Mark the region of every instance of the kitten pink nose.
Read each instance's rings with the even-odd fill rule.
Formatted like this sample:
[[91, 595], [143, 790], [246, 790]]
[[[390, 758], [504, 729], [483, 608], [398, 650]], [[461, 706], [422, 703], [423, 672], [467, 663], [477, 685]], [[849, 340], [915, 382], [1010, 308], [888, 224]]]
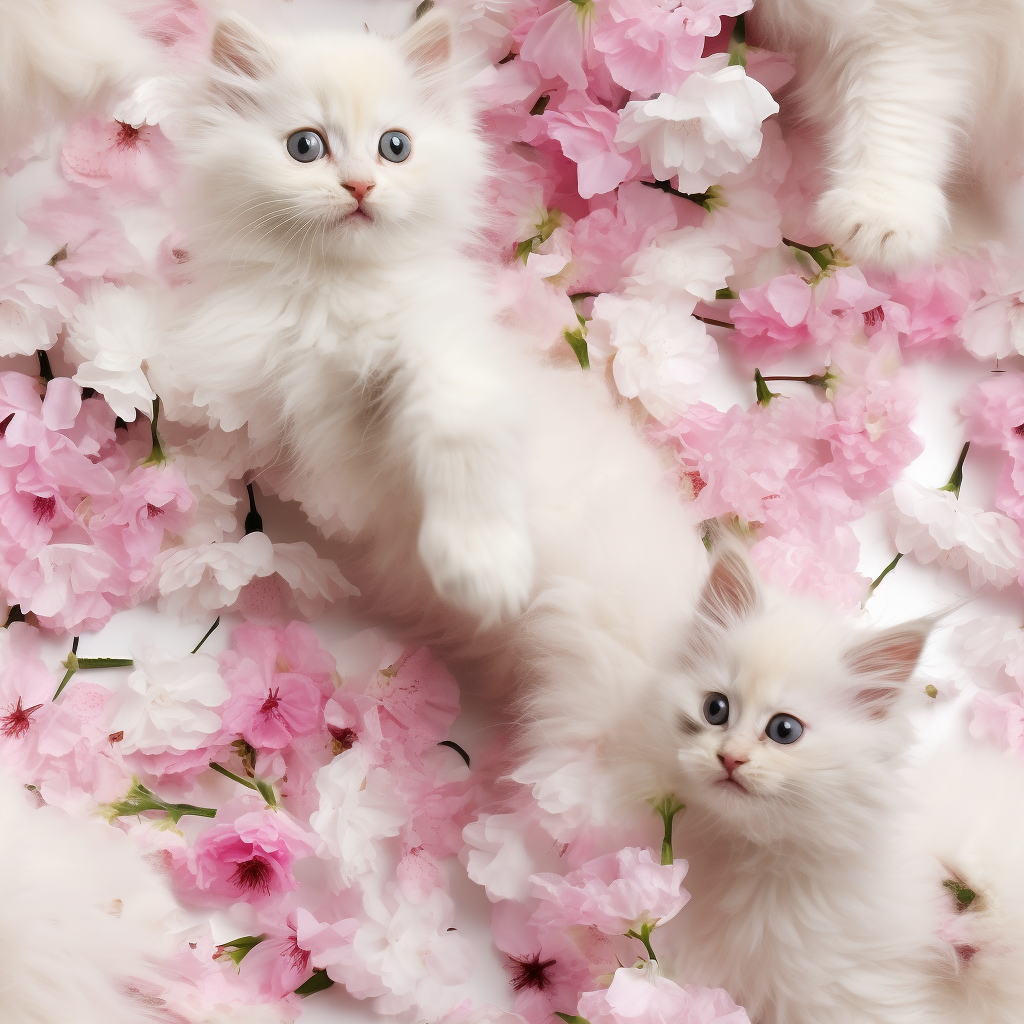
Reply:
[[365, 197], [375, 186], [374, 182], [351, 181], [342, 183], [342, 187], [355, 197], [357, 202], [361, 203]]
[[748, 763], [748, 759], [742, 758], [738, 758], [730, 754], [723, 754], [719, 753], [718, 759], [726, 770], [728, 777], [732, 777], [734, 771], [741, 766]]

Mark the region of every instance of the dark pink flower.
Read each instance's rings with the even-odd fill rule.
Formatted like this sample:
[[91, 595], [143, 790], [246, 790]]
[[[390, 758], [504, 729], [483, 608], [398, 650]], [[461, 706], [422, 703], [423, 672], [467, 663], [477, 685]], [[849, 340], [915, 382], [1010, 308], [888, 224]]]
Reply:
[[201, 834], [192, 847], [194, 882], [199, 891], [216, 902], [226, 904], [238, 901], [259, 904], [299, 887], [291, 871], [295, 861], [310, 855], [315, 848], [309, 836], [282, 811], [266, 809], [242, 814], [232, 823], [214, 826]]

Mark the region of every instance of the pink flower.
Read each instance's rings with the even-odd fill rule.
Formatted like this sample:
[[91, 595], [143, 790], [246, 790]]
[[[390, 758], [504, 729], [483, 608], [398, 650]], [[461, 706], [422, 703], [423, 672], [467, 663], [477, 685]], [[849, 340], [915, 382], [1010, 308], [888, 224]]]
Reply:
[[49, 265], [36, 266], [28, 263], [23, 252], [19, 251], [0, 258], [0, 356], [30, 355], [39, 350], [51, 349], [64, 320], [69, 317], [77, 302], [77, 296], [61, 283], [61, 275]]
[[214, 826], [201, 834], [191, 849], [195, 887], [214, 902], [226, 905], [238, 901], [260, 904], [297, 888], [299, 884], [291, 872], [296, 860], [309, 856], [315, 850], [309, 836], [282, 811], [266, 809], [242, 814], [232, 823]]
[[1024, 374], [1011, 370], [975, 385], [966, 395], [959, 410], [965, 419], [965, 431], [968, 439], [979, 444], [1001, 447], [1006, 451], [1015, 453], [1024, 451]]
[[994, 740], [1001, 746], [1017, 753], [1024, 752], [1024, 704], [1021, 693], [1017, 692], [994, 695], [982, 692], [974, 696], [974, 717], [970, 725], [970, 733], [977, 738], [989, 738]]
[[0, 641], [0, 758], [22, 782], [33, 781], [44, 759], [38, 747], [44, 730], [58, 710], [51, 700], [58, 683], [41, 658], [42, 644], [38, 630], [24, 623], [14, 622], [6, 629]]
[[112, 201], [118, 203], [155, 198], [173, 180], [175, 172], [171, 146], [158, 127], [144, 124], [137, 126], [120, 121], [106, 122], [87, 120], [78, 122], [69, 129], [62, 155], [62, 166], [66, 179], [96, 188], [110, 185]]
[[285, 998], [309, 978], [313, 970], [310, 964], [310, 952], [298, 945], [296, 931], [296, 913], [291, 913], [287, 920], [287, 931], [283, 934], [268, 937], [248, 952], [238, 966], [239, 978], [249, 983], [261, 998], [261, 1002], [275, 1002]]
[[233, 693], [220, 715], [226, 732], [240, 734], [256, 749], [282, 749], [295, 738], [315, 731], [320, 726], [326, 688], [330, 685], [334, 666], [332, 657], [321, 649], [315, 633], [305, 623], [293, 622], [285, 629], [245, 624], [237, 629], [233, 637], [234, 649], [220, 655], [222, 674]]
[[666, 978], [658, 976], [649, 977], [646, 971], [623, 966], [615, 972], [611, 985], [607, 990], [584, 993], [579, 1002], [577, 1013], [593, 1024], [749, 1024], [748, 1015], [722, 990], [690, 986], [682, 987]]
[[908, 348], [928, 357], [954, 348], [958, 322], [964, 317], [973, 292], [972, 280], [962, 265], [956, 260], [935, 266], [922, 267], [900, 275], [885, 285], [893, 301], [907, 308], [909, 316], [909, 326], [901, 342]]
[[608, 935], [621, 935], [645, 925], [659, 925], [671, 920], [689, 900], [689, 894], [681, 887], [687, 868], [687, 861], [677, 860], [671, 866], [656, 863], [648, 849], [628, 848], [593, 860], [565, 876], [542, 874], [533, 876], [534, 895], [555, 905], [558, 917], [566, 924], [592, 925]]
[[814, 341], [819, 315], [811, 286], [802, 278], [794, 274], [786, 274], [771, 280], [767, 284], [741, 291], [738, 302], [730, 309], [730, 317], [736, 328], [736, 340], [741, 350], [749, 357], [771, 361], [783, 353], [799, 345]]
[[593, 13], [593, 6], [565, 2], [559, 3], [532, 23], [520, 45], [519, 59], [536, 64], [545, 79], [561, 78], [571, 89], [585, 91], [589, 85], [585, 66]]
[[578, 194], [586, 199], [613, 191], [625, 180], [636, 175], [641, 167], [635, 156], [620, 155], [613, 141], [619, 120], [617, 114], [603, 105], [593, 103], [583, 93], [572, 92], [554, 109], [548, 108], [541, 116], [531, 117], [527, 132], [522, 136], [525, 142], [534, 142], [543, 135], [557, 141], [565, 155], [578, 165]]
[[823, 548], [821, 543], [793, 531], [781, 537], [764, 537], [751, 548], [751, 557], [766, 582], [777, 588], [794, 593], [811, 595], [824, 601], [842, 614], [856, 609], [867, 595], [870, 580], [856, 572], [861, 547], [849, 526], [837, 528], [835, 537]]
[[503, 900], [495, 905], [492, 912], [492, 932], [495, 944], [507, 957], [506, 966], [515, 998], [515, 1011], [523, 1016], [532, 1024], [549, 1024], [554, 1012], [570, 1012], [576, 1005], [581, 990], [591, 984], [592, 975], [590, 965], [568, 939], [552, 935], [542, 938], [535, 925], [530, 923], [530, 909], [518, 903]]
[[670, 9], [641, 0], [614, 0], [608, 6], [608, 16], [602, 19], [593, 34], [593, 47], [601, 53], [615, 81], [629, 91], [647, 95], [660, 92], [676, 92], [690, 72], [696, 68], [702, 54], [705, 34], [694, 22], [692, 11], [685, 5]]
[[19, 211], [19, 217], [26, 225], [50, 239], [54, 253], [62, 256], [54, 267], [63, 279], [77, 284], [89, 278], [105, 278], [109, 280], [120, 280], [128, 273], [139, 269], [143, 262], [141, 253], [127, 240], [122, 222], [110, 211], [96, 190], [80, 186], [73, 186], [58, 194], [43, 197], [36, 205]]

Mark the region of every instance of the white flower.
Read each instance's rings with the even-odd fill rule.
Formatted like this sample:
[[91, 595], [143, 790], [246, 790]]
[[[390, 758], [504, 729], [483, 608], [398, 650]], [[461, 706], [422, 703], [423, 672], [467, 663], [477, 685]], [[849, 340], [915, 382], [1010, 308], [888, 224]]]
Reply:
[[652, 245], [636, 253], [626, 261], [624, 269], [628, 277], [621, 286], [628, 294], [643, 297], [653, 301], [664, 301], [673, 297], [691, 300], [713, 301], [719, 288], [725, 287], [728, 278], [733, 272], [733, 261], [716, 243], [710, 233], [699, 227], [686, 227], [679, 230], [664, 233], [656, 238]]
[[603, 826], [611, 820], [616, 802], [613, 779], [594, 748], [588, 747], [584, 750], [554, 750], [538, 753], [520, 766], [510, 777], [521, 784], [532, 787], [532, 795], [544, 817], [543, 825], [554, 838], [564, 842], [571, 840], [582, 829]]
[[466, 845], [461, 855], [468, 877], [483, 887], [492, 901], [507, 899], [524, 901], [532, 895], [531, 876], [539, 872], [565, 869], [552, 854], [555, 844], [551, 835], [542, 825], [536, 808], [526, 808], [503, 814], [483, 814], [464, 827], [463, 836]]
[[912, 553], [922, 563], [934, 561], [943, 566], [969, 569], [971, 585], [976, 588], [987, 582], [1001, 588], [1016, 579], [1024, 563], [1024, 548], [1017, 523], [1007, 517], [962, 502], [952, 492], [928, 488], [909, 480], [900, 480], [884, 498], [884, 507], [897, 549], [904, 554]]
[[980, 359], [1003, 358], [1024, 352], [1024, 275], [1015, 269], [1006, 269], [1000, 264], [994, 272], [991, 286], [992, 292], [984, 295], [970, 306], [959, 324], [958, 330], [966, 348]]
[[77, 300], [76, 294], [63, 285], [60, 274], [50, 265], [34, 266], [27, 263], [22, 251], [0, 258], [0, 356], [27, 355], [51, 348], [64, 321], [70, 314]]
[[135, 669], [128, 679], [128, 689], [114, 694], [108, 706], [112, 712], [110, 732], [124, 732], [119, 748], [125, 753], [140, 751], [147, 754], [198, 749], [221, 728], [221, 719], [213, 709], [219, 708], [230, 697], [230, 691], [220, 676], [216, 659], [202, 654], [175, 655], [147, 646], [134, 656]]
[[[322, 613], [325, 603], [359, 593], [357, 589], [347, 582], [333, 563], [319, 558], [313, 548], [304, 542], [274, 545], [264, 533], [253, 532], [234, 542], [213, 542], [190, 548], [173, 548], [158, 555], [156, 584], [160, 610], [173, 612], [189, 622], [209, 619], [210, 614], [232, 607], [244, 596], [257, 601], [292, 604], [302, 616], [312, 619]], [[267, 581], [259, 594], [243, 594], [243, 589], [253, 581]], [[278, 579], [287, 587], [284, 594]]]
[[613, 377], [620, 393], [629, 398], [638, 398], [655, 417], [664, 422], [685, 411], [695, 396], [695, 390], [719, 358], [716, 343], [707, 333], [702, 323], [689, 315], [693, 304], [653, 302], [643, 298], [603, 294], [594, 301], [593, 317], [588, 330], [588, 346], [599, 355], [613, 356]]
[[727, 173], [740, 171], [758, 155], [762, 143], [761, 122], [780, 109], [764, 86], [748, 77], [741, 66], [722, 66], [729, 60], [725, 54], [702, 59], [701, 65], [709, 74], [694, 70], [674, 96], [668, 92], [647, 101], [631, 101], [625, 105], [615, 139], [621, 152], [638, 146], [642, 157], [659, 180], [678, 177], [678, 189], [691, 193], [702, 193]]
[[988, 688], [994, 687], [1001, 669], [1019, 684], [1024, 686], [1024, 628], [1019, 621], [1005, 616], [994, 616], [986, 618], [977, 618], [957, 624], [952, 632], [952, 639], [959, 652], [959, 660], [965, 668], [974, 670], [971, 675], [973, 681]]
[[68, 334], [71, 350], [81, 358], [74, 380], [82, 386], [93, 388], [103, 396], [116, 414], [126, 421], [134, 421], [137, 411], [152, 417], [152, 405], [155, 395], [143, 368], [144, 361], [157, 350], [158, 333], [153, 310], [145, 297], [133, 288], [123, 288], [106, 282], [92, 282], [86, 290], [84, 300], [75, 310]]
[[410, 808], [397, 793], [389, 773], [381, 767], [371, 767], [362, 749], [357, 745], [335, 757], [333, 761], [316, 773], [315, 782], [320, 797], [319, 810], [311, 814], [310, 825], [324, 840], [317, 854], [334, 858], [332, 865], [342, 885], [347, 887], [358, 876], [374, 869], [382, 838], [397, 835], [410, 816]]

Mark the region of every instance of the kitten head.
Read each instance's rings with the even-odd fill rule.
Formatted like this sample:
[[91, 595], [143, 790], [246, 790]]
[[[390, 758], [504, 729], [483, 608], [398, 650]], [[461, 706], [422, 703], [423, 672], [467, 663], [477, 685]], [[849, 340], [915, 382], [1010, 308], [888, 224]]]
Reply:
[[213, 36], [210, 67], [186, 120], [182, 147], [185, 166], [185, 210], [198, 251], [242, 263], [260, 262], [313, 269], [333, 260], [381, 264], [458, 241], [473, 223], [475, 202], [486, 167], [484, 146], [475, 129], [474, 116], [451, 60], [452, 26], [443, 14], [430, 13], [396, 40], [342, 33], [270, 38], [237, 16], [220, 21]]
[[900, 759], [910, 743], [909, 722], [905, 713], [909, 681], [931, 626], [921, 621], [870, 634], [860, 632], [812, 603], [764, 593], [746, 556], [728, 549], [715, 560], [704, 590], [680, 674], [669, 691], [665, 736], [681, 796], [732, 831], [762, 842], [779, 843], [790, 837], [801, 841], [816, 832], [828, 842], [840, 844], [899, 788], [896, 777]]

